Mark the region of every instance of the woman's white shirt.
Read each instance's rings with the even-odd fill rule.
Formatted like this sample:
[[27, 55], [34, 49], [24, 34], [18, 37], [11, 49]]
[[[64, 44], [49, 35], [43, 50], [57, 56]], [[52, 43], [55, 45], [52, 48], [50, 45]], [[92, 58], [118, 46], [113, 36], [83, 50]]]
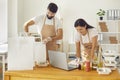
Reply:
[[[81, 42], [81, 39], [80, 39], [82, 36], [82, 41], [83, 43], [87, 43], [92, 42], [92, 39], [93, 37], [98, 35], [98, 31], [94, 28], [90, 28], [89, 30], [88, 28], [89, 36], [88, 38], [88, 33], [85, 35], [84, 36], [82, 35], [78, 32], [76, 32], [75, 37], [75, 42]], [[90, 42], [89, 40], [90, 37]], [[80, 38], [80, 36], [81, 36], [81, 37]]]

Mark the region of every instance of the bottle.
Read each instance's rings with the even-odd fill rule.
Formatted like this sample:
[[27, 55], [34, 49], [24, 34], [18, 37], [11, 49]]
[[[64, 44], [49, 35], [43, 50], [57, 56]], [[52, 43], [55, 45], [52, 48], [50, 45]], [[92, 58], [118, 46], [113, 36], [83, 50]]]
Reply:
[[86, 60], [85, 65], [86, 65], [86, 69], [85, 69], [88, 73], [90, 70], [90, 61], [88, 60]]
[[98, 66], [98, 62], [97, 61], [93, 61], [92, 64], [92, 69], [95, 70], [96, 70]]
[[81, 70], [84, 70], [84, 62], [82, 62], [81, 65]]
[[79, 70], [81, 70], [81, 64], [79, 64], [78, 67]]
[[102, 48], [103, 47], [99, 46], [99, 50], [98, 61], [98, 68], [103, 67], [103, 63], [104, 57], [102, 55], [102, 51], [103, 53]]

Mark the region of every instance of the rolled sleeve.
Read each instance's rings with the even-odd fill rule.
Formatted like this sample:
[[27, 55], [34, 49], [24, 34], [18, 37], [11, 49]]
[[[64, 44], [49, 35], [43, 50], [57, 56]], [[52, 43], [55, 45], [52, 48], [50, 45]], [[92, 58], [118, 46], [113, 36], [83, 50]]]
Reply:
[[36, 23], [34, 24], [39, 24], [37, 23], [41, 22], [42, 18], [43, 20], [43, 15], [39, 15], [41, 16], [36, 16], [31, 19], [32, 20]]
[[62, 25], [63, 27], [62, 22], [60, 19], [56, 18], [56, 29], [62, 29]]

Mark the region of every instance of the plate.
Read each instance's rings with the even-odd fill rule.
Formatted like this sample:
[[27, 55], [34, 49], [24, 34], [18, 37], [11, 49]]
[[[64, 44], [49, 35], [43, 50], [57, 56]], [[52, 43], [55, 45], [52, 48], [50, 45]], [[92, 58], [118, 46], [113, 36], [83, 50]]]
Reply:
[[111, 69], [109, 68], [97, 68], [98, 75], [99, 74], [110, 74], [111, 73]]

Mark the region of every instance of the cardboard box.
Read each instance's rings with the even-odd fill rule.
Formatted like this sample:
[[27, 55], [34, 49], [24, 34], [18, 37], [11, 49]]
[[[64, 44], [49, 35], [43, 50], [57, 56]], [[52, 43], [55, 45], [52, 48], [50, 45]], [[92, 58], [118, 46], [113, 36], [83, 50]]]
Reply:
[[110, 35], [109, 40], [113, 40], [111, 41], [116, 40], [117, 40], [115, 36], [111, 36]]
[[118, 42], [115, 36], [110, 36], [109, 39], [111, 44], [117, 44]]
[[117, 44], [119, 42], [116, 40], [114, 41], [110, 41], [111, 44]]
[[99, 22], [100, 28], [102, 33], [103, 32], [108, 32], [108, 30], [107, 26], [105, 22]]

